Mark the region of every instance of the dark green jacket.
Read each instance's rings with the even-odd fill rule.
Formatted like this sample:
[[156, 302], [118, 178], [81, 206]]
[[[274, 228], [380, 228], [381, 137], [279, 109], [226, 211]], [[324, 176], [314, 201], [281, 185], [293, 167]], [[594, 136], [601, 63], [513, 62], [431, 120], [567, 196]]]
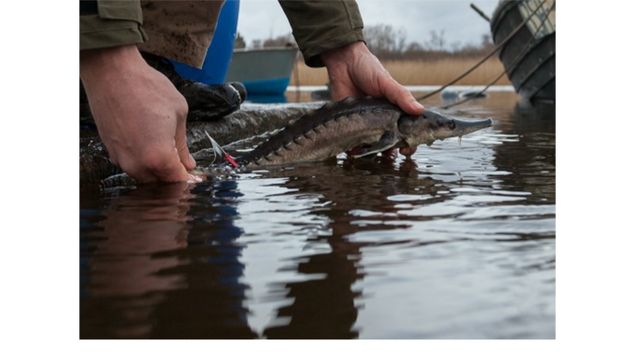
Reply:
[[88, 1], [82, 0], [80, 3], [80, 50], [101, 48], [135, 44], [141, 43], [147, 41], [147, 37], [142, 29], [143, 17], [139, 1]]
[[[281, 5], [290, 23], [295, 38], [307, 64], [312, 67], [320, 67], [324, 65], [318, 56], [325, 51], [355, 42], [364, 40], [362, 32], [363, 22], [356, 2], [343, 0], [337, 1], [287, 1], [279, 0]], [[80, 50], [100, 48], [142, 43], [148, 40], [142, 28], [143, 17], [139, 1], [80, 1]]]
[[279, 1], [290, 23], [295, 38], [308, 66], [315, 67], [320, 67], [324, 66], [318, 55], [323, 52], [355, 42], [364, 40], [362, 31], [363, 23], [356, 1], [283, 1]]

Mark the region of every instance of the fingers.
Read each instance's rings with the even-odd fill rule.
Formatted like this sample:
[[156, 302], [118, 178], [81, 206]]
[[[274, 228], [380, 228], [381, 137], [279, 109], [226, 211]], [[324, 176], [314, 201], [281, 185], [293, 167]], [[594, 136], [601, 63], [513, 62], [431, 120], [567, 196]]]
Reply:
[[191, 174], [188, 173], [188, 179], [187, 183], [199, 183], [204, 181], [207, 179], [206, 177], [197, 175]]
[[416, 147], [405, 147], [399, 149], [400, 154], [401, 154], [407, 157], [411, 157], [416, 151]]
[[[172, 123], [166, 122], [162, 123], [164, 134], [168, 134], [163, 139], [148, 147], [146, 153], [139, 162], [141, 166], [140, 170], [143, 177], [140, 181], [143, 182], [160, 181], [167, 182], [178, 182], [193, 181], [192, 176], [187, 173], [187, 170], [191, 170], [195, 168], [196, 162], [189, 152], [186, 135], [186, 121], [188, 110], [186, 99], [179, 95], [174, 95], [171, 102], [173, 110]], [[173, 139], [168, 136], [171, 126], [174, 133]]]
[[347, 155], [353, 157], [351, 156], [355, 156], [361, 153], [363, 149], [363, 147], [361, 146], [357, 146], [347, 151], [346, 152]]
[[385, 150], [387, 151], [382, 152], [382, 157], [388, 160], [393, 161], [397, 159], [398, 155], [398, 153], [405, 156], [409, 159], [416, 151], [416, 147], [413, 148], [409, 147], [406, 147], [397, 149], [396, 148]]
[[127, 156], [119, 158], [120, 165], [123, 170], [138, 181], [143, 183], [160, 181], [167, 182], [171, 182], [186, 181], [190, 178], [185, 168], [181, 162], [178, 151], [173, 147], [172, 149], [168, 148], [158, 148], [152, 149], [134, 156], [135, 157]]
[[185, 119], [180, 120], [177, 126], [175, 137], [175, 141], [176, 147], [180, 161], [186, 170], [191, 170], [196, 167], [196, 163], [195, 159], [191, 155], [187, 145], [186, 130], [186, 126]]
[[154, 172], [159, 181], [172, 182], [183, 181], [187, 181], [190, 179], [190, 175], [188, 174], [186, 169], [181, 160], [179, 151], [175, 148], [172, 155], [168, 157], [165, 170], [154, 170]]
[[415, 115], [423, 114], [424, 108], [405, 87], [401, 86], [400, 84], [390, 77], [386, 78], [384, 76], [383, 80], [387, 83], [382, 87], [383, 96], [384, 94], [388, 100], [397, 105], [408, 114]]
[[[397, 159], [398, 153], [405, 156], [409, 158], [416, 152], [416, 148], [406, 147], [403, 148], [397, 149], [395, 148], [386, 150], [382, 152], [382, 157], [390, 161], [391, 160], [393, 161]], [[354, 156], [358, 154], [363, 150], [363, 146], [359, 146], [353, 148], [345, 153], [349, 156]]]
[[382, 153], [382, 157], [390, 161], [393, 161], [397, 159], [398, 155], [398, 150], [394, 148], [393, 149], [389, 149], [383, 152]]

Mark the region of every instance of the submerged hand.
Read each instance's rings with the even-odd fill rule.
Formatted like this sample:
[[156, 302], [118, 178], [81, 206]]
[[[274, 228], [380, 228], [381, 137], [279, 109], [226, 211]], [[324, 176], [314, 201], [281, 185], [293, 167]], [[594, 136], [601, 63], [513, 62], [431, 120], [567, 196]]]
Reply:
[[165, 76], [148, 66], [135, 46], [122, 46], [96, 50], [80, 51], [80, 74], [99, 133], [109, 153], [111, 160], [131, 176], [141, 182], [160, 181], [187, 181], [193, 178], [185, 171], [193, 169], [196, 163], [189, 153], [185, 136], [188, 107], [185, 99]]
[[[325, 52], [320, 57], [328, 69], [332, 99], [338, 101], [348, 97], [363, 97], [368, 95], [377, 98], [384, 97], [401, 108], [405, 112], [412, 115], [418, 115], [424, 112], [424, 108], [412, 95], [407, 89], [394, 80], [375, 56], [371, 53], [363, 42], [357, 42]], [[416, 148], [403, 148], [399, 150], [403, 155], [410, 156], [415, 152]], [[391, 149], [383, 154], [393, 157], [397, 155], [395, 150]]]

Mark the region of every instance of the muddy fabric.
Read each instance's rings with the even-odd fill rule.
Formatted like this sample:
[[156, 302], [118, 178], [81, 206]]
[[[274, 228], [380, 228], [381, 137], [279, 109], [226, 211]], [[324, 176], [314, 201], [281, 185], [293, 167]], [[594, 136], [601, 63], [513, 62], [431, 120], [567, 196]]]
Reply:
[[[200, 68], [203, 62], [214, 33], [219, 13], [224, 1], [118, 1], [98, 0], [98, 14], [80, 15], [80, 50], [131, 44], [138, 44], [140, 50], [188, 64]], [[312, 67], [323, 67], [319, 55], [325, 51], [355, 42], [364, 40], [362, 31], [363, 23], [356, 1], [333, 1], [280, 1], [279, 2], [289, 20], [296, 40], [307, 64]]]
[[363, 27], [363, 21], [356, 2], [343, 0], [335, 1], [279, 1], [293, 29], [293, 35], [304, 56], [306, 64], [311, 67], [324, 67], [319, 55], [323, 52], [355, 42], [364, 40], [362, 31]]
[[143, 13], [143, 27], [150, 40], [138, 46], [140, 50], [193, 66], [198, 68], [202, 67], [215, 30], [221, 8], [225, 1], [141, 1], [141, 6]]

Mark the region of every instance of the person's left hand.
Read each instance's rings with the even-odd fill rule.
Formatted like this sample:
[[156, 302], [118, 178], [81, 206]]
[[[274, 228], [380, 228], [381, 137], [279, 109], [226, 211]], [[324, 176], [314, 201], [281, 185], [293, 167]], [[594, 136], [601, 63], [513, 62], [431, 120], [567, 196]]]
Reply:
[[[333, 100], [338, 101], [348, 97], [358, 97], [371, 96], [377, 98], [384, 97], [401, 108], [405, 112], [414, 115], [423, 114], [424, 108], [407, 89], [394, 80], [380, 62], [368, 49], [364, 43], [360, 41], [322, 53], [320, 57], [327, 68], [330, 82], [331, 95]], [[414, 154], [416, 148], [400, 148], [400, 154], [408, 156]], [[392, 149], [383, 153], [383, 156], [396, 157], [396, 150]]]

